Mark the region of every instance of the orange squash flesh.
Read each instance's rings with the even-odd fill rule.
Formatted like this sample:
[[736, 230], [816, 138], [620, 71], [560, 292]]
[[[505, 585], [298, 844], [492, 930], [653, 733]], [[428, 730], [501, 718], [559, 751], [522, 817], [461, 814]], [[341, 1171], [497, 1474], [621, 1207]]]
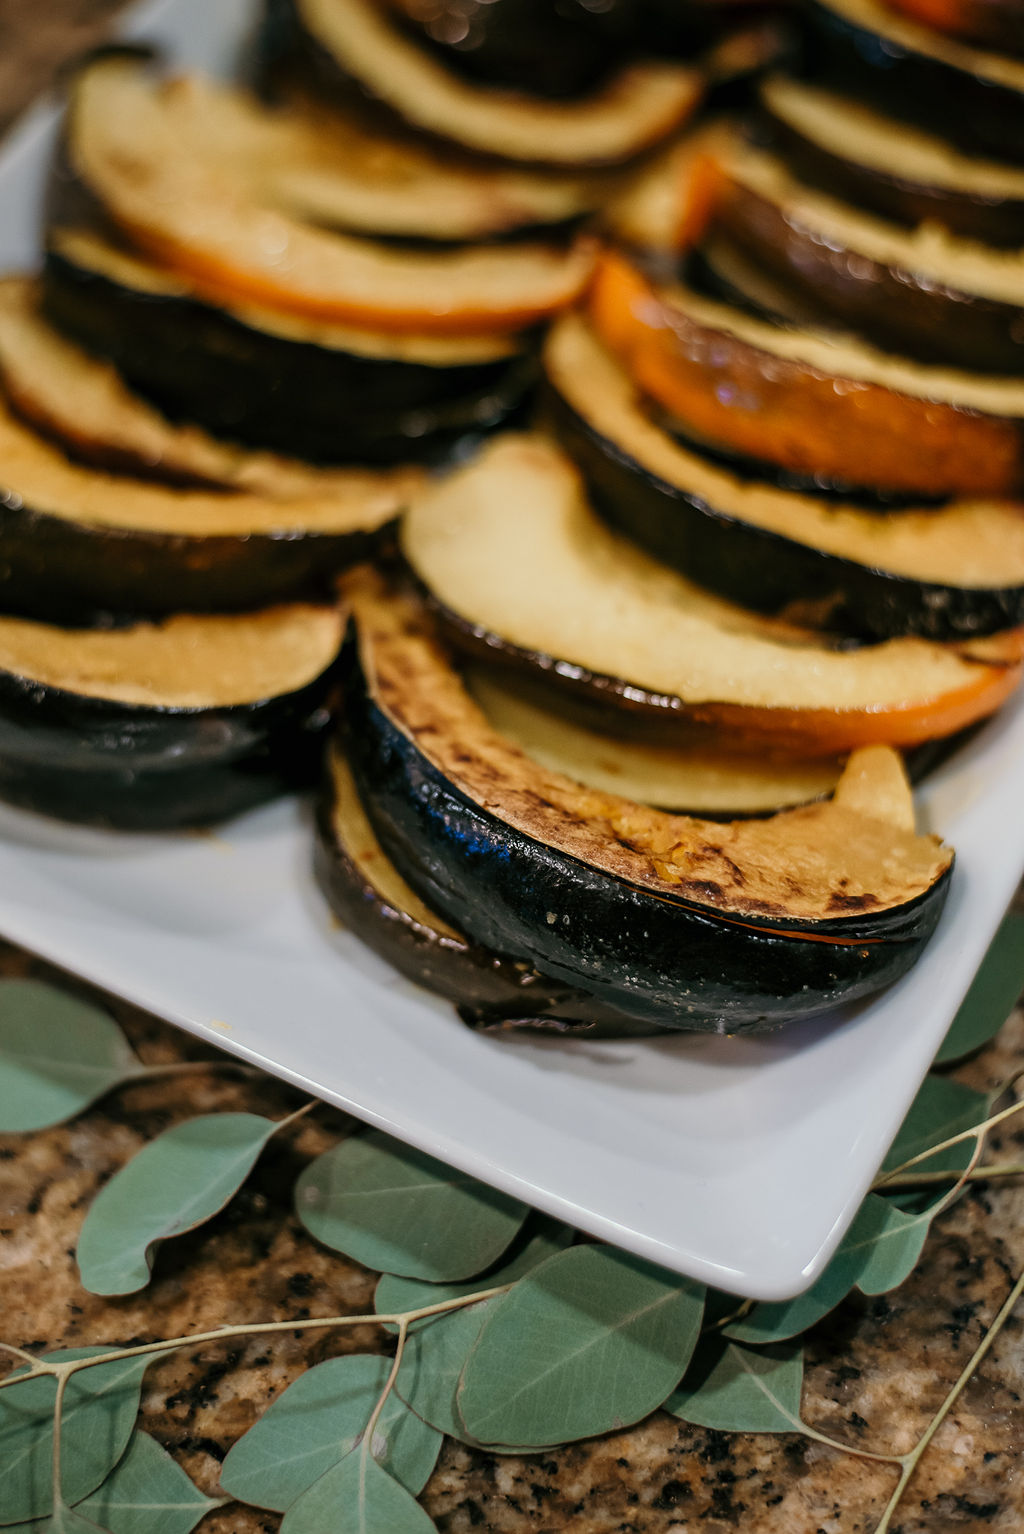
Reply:
[[1016, 495], [1024, 486], [1024, 432], [1017, 421], [905, 394], [884, 385], [824, 373], [797, 358], [782, 357], [688, 313], [661, 294], [620, 255], [603, 255], [589, 295], [589, 314], [595, 329], [644, 392], [673, 414], [690, 433], [746, 456], [812, 477], [925, 495]]

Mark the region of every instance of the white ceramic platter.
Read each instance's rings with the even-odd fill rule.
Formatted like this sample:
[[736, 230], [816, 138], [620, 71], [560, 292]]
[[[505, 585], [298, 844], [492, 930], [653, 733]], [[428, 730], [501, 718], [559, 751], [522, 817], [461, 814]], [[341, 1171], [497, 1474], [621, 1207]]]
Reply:
[[[458, 1023], [452, 1011], [397, 977], [330, 921], [310, 876], [310, 833], [306, 808], [290, 802], [253, 814], [214, 836], [136, 837], [77, 831], [25, 814], [0, 810], [0, 932], [28, 948], [559, 1217], [676, 1270], [755, 1298], [787, 1298], [817, 1277], [855, 1211], [976, 969], [1024, 867], [1024, 706], [1019, 702], [959, 753], [922, 794], [923, 814], [959, 851], [953, 891], [937, 937], [917, 970], [877, 1001], [759, 1041], [707, 1036], [622, 1044], [509, 1041], [476, 1037]], [[21, 127], [0, 158], [0, 269], [32, 264], [37, 256], [39, 199], [54, 134], [54, 113], [40, 109]], [[185, 63], [225, 69], [244, 41], [249, 8], [243, 0], [164, 0], [133, 14], [129, 33], [154, 37]]]

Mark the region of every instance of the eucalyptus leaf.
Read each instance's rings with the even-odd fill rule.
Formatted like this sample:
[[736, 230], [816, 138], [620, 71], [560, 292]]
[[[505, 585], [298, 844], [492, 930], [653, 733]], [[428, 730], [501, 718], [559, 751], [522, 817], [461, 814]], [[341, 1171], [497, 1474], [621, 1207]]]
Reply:
[[1024, 912], [1010, 912], [1004, 919], [970, 988], [936, 1056], [936, 1064], [944, 1064], [961, 1059], [986, 1043], [998, 1033], [1024, 988]]
[[115, 1085], [145, 1071], [114, 1021], [102, 1010], [44, 982], [28, 979], [0, 980], [0, 1132], [25, 1132], [39, 1129], [70, 1118]]
[[463, 1369], [486, 1321], [502, 1297], [496, 1297], [435, 1318], [409, 1334], [395, 1389], [414, 1413], [441, 1432], [467, 1443], [475, 1444], [457, 1410], [456, 1392]]
[[[548, 1217], [537, 1217], [532, 1234], [527, 1230], [508, 1261], [478, 1277], [462, 1283], [445, 1285], [386, 1274], [379, 1280], [375, 1293], [375, 1308], [379, 1314], [399, 1314], [482, 1290], [514, 1282], [571, 1242], [575, 1232], [569, 1227]], [[409, 1326], [410, 1332], [427, 1323], [431, 1318], [426, 1318]], [[386, 1323], [386, 1329], [393, 1332], [398, 1330], [394, 1323]]]
[[803, 1344], [798, 1341], [751, 1348], [713, 1334], [702, 1339], [680, 1387], [664, 1403], [666, 1410], [683, 1420], [706, 1428], [729, 1432], [789, 1432], [802, 1430], [800, 1411], [803, 1374]]
[[287, 1510], [279, 1534], [343, 1534], [436, 1534], [434, 1523], [409, 1493], [380, 1466], [372, 1455], [354, 1449], [325, 1473]]
[[[257, 1422], [230, 1450], [221, 1469], [221, 1484], [227, 1493], [245, 1503], [283, 1512], [356, 1445], [385, 1386], [392, 1360], [376, 1355], [351, 1355], [328, 1360], [306, 1371], [277, 1398]], [[417, 1417], [393, 1391], [386, 1401], [375, 1429], [372, 1452], [387, 1471], [414, 1495], [421, 1490], [435, 1465], [442, 1441], [440, 1433]]]
[[[989, 1097], [947, 1077], [930, 1074], [924, 1081], [883, 1163], [883, 1171], [892, 1170], [930, 1148], [984, 1120], [989, 1110]], [[973, 1149], [973, 1141], [965, 1141], [928, 1159], [921, 1167], [931, 1170], [962, 1169], [969, 1162]]]
[[[62, 1414], [62, 1488], [65, 1501], [74, 1505], [94, 1491], [119, 1461], [131, 1436], [139, 1406], [142, 1376], [152, 1357], [148, 1355], [115, 1360], [76, 1372], [68, 1380]], [[57, 1385], [55, 1376], [39, 1376], [0, 1390], [0, 1526], [47, 1517], [53, 1509], [52, 1484], [53, 1416]], [[95, 1348], [62, 1351], [45, 1355], [47, 1362], [58, 1363], [96, 1355], [112, 1350]]]
[[111, 1534], [188, 1534], [209, 1511], [221, 1505], [222, 1499], [210, 1499], [198, 1489], [169, 1453], [145, 1432], [136, 1431], [125, 1454], [97, 1491], [78, 1505], [78, 1511], [92, 1519]]
[[497, 1300], [467, 1360], [457, 1394], [457, 1409], [468, 1432], [482, 1443], [546, 1446], [619, 1428], [644, 1418], [669, 1396], [689, 1362], [700, 1331], [704, 1297], [704, 1286], [669, 1274], [633, 1256], [607, 1246], [585, 1245], [567, 1249], [548, 1259]]
[[372, 1269], [438, 1282], [465, 1279], [491, 1266], [511, 1243], [528, 1214], [527, 1206], [375, 1130], [349, 1138], [316, 1159], [301, 1175], [296, 1186], [297, 1216], [315, 1238]]
[[109, 1295], [133, 1293], [148, 1284], [154, 1247], [163, 1240], [196, 1228], [222, 1209], [246, 1179], [265, 1144], [280, 1125], [265, 1117], [244, 1113], [221, 1113], [197, 1117], [174, 1127], [150, 1142], [103, 1187], [89, 1209], [78, 1240], [77, 1257], [83, 1286], [94, 1294]]
[[885, 1292], [901, 1284], [917, 1263], [937, 1202], [921, 1213], [909, 1214], [875, 1193], [867, 1195], [839, 1249], [818, 1280], [803, 1293], [790, 1301], [757, 1304], [746, 1317], [724, 1328], [724, 1334], [734, 1340], [756, 1344], [779, 1341], [799, 1335], [828, 1313], [855, 1287], [869, 1295]]

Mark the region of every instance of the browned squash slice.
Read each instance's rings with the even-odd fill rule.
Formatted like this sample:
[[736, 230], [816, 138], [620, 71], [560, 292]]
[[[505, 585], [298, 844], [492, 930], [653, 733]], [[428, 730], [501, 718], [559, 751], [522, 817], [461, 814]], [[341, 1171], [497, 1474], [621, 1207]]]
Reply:
[[871, 742], [909, 745], [955, 732], [998, 707], [1020, 680], [1022, 635], [1015, 633], [972, 644], [945, 645], [907, 638], [855, 649], [830, 649], [819, 637], [751, 614], [706, 592], [612, 534], [587, 505], [578, 476], [569, 461], [542, 438], [507, 436], [494, 442], [474, 462], [422, 496], [402, 521], [401, 544], [405, 558], [439, 611], [454, 642], [586, 701], [679, 740], [697, 725], [711, 726], [724, 737], [762, 749], [765, 742], [810, 755], [831, 755]]
[[344, 587], [356, 626], [346, 699], [352, 765], [359, 793], [382, 847], [423, 901], [472, 938], [662, 1028], [732, 1031], [775, 1026], [877, 988], [908, 969], [934, 926], [948, 883], [951, 855], [934, 837], [914, 835], [909, 790], [897, 759], [884, 747], [856, 753], [832, 800], [759, 819], [720, 823], [665, 813], [592, 788], [538, 765], [488, 723], [473, 702], [418, 604], [393, 592], [373, 572], [359, 571]]
[[[369, 127], [355, 107], [328, 110], [306, 101], [272, 112], [239, 88], [194, 74], [166, 81], [158, 90], [165, 134], [176, 138], [179, 152], [259, 203], [321, 224], [355, 232], [453, 242], [488, 239], [531, 226], [558, 225], [590, 211], [606, 193], [607, 177], [506, 166], [445, 154], [412, 137]], [[95, 111], [133, 121], [137, 93], [147, 74], [145, 61], [114, 56], [89, 64], [76, 85], [80, 123]]]
[[738, 475], [687, 448], [655, 422], [634, 381], [598, 341], [581, 316], [568, 315], [552, 330], [545, 351], [545, 368], [553, 396], [552, 423], [582, 472], [601, 517], [653, 554], [726, 598], [761, 611], [800, 610], [829, 624], [843, 621], [856, 633], [885, 638], [911, 633], [947, 639], [1000, 630], [1024, 621], [1024, 512], [1019, 502], [966, 499], [884, 515], [844, 500], [794, 492]]
[[580, 992], [541, 976], [532, 964], [498, 953], [464, 936], [422, 901], [386, 855], [367, 816], [343, 750], [336, 742], [328, 753], [324, 787], [318, 808], [313, 861], [319, 885], [336, 917], [370, 949], [412, 981], [456, 1004], [462, 1021], [477, 1029], [498, 1032], [522, 1030], [592, 1038], [654, 1031]]
[[[390, 519], [423, 481], [424, 472], [412, 467], [377, 473], [359, 469], [319, 469], [268, 453], [250, 452], [219, 442], [197, 427], [173, 424], [125, 386], [115, 369], [68, 342], [39, 315], [39, 284], [30, 278], [0, 279], [0, 378], [5, 396], [17, 414], [60, 444], [71, 457], [109, 469], [176, 484], [245, 492], [272, 500], [310, 500], [310, 517], [335, 516], [338, 525], [371, 531]], [[6, 440], [0, 475], [8, 489], [15, 489], [19, 473], [46, 460], [40, 476], [23, 486], [28, 503], [40, 506], [40, 487], [52, 484], [60, 502], [70, 485], [88, 483], [84, 476], [48, 479], [44, 476], [64, 473], [59, 458], [25, 433], [17, 433], [5, 414]], [[218, 531], [218, 515], [208, 499], [193, 530]], [[143, 489], [139, 502], [144, 521], [146, 495]]]
[[781, 153], [808, 184], [910, 227], [931, 219], [968, 238], [1003, 247], [1019, 247], [1024, 240], [1024, 169], [962, 154], [943, 138], [879, 114], [863, 103], [778, 74], [761, 83], [759, 101]]
[[1024, 13], [1016, 0], [885, 0], [889, 8], [924, 26], [982, 47], [1020, 56], [1024, 54]]
[[296, 0], [295, 8], [302, 26], [343, 72], [415, 126], [478, 151], [520, 161], [553, 165], [600, 165], [621, 163], [657, 143], [692, 114], [701, 99], [703, 80], [698, 70], [671, 64], [630, 65], [594, 94], [576, 101], [556, 102], [469, 84], [406, 38], [370, 0]]
[[[327, 472], [275, 470], [275, 460], [254, 455], [252, 473], [244, 473], [245, 455], [237, 455], [242, 468], [234, 485], [207, 487], [147, 482], [72, 462], [60, 448], [25, 425], [0, 400], [0, 609], [52, 621], [87, 623], [100, 612], [159, 615], [181, 611], [235, 611], [327, 591], [334, 573], [372, 552], [381, 532], [424, 480], [416, 470], [377, 475], [360, 470]], [[152, 444], [170, 443], [164, 463], [209, 464], [190, 435], [170, 427], [150, 434]], [[116, 445], [120, 428], [132, 444], [133, 410], [128, 409], [104, 436]]]
[[823, 759], [774, 758], [693, 746], [672, 748], [614, 738], [586, 727], [507, 685], [507, 678], [490, 668], [474, 667], [466, 677], [467, 688], [491, 726], [540, 765], [589, 787], [664, 809], [682, 810], [715, 818], [761, 815], [826, 796], [834, 789], [842, 768], [840, 762]]
[[202, 153], [203, 145], [182, 140], [181, 125], [172, 109], [177, 84], [150, 78], [135, 58], [114, 57], [84, 72], [72, 97], [67, 149], [73, 169], [124, 234], [174, 272], [189, 278], [203, 296], [238, 303], [252, 301], [312, 318], [390, 331], [461, 334], [502, 332], [526, 328], [571, 302], [588, 278], [592, 258], [592, 244], [582, 237], [567, 247], [531, 242], [421, 252], [318, 228], [262, 200], [245, 175], [235, 177], [222, 157]]
[[720, 178], [713, 205], [713, 226], [726, 232], [750, 258], [767, 269], [827, 323], [849, 324], [884, 348], [974, 371], [1018, 374], [1024, 370], [1024, 257], [1019, 250], [998, 250], [954, 235], [937, 225], [925, 224], [911, 231], [816, 191], [796, 178], [777, 157], [756, 151], [736, 136], [730, 148], [716, 152]]
[[1024, 488], [1024, 385], [1014, 380], [981, 377], [917, 365], [879, 352], [853, 339], [810, 329], [783, 328], [702, 297], [680, 283], [658, 288], [621, 256], [609, 253], [602, 258], [589, 297], [589, 313], [596, 330], [647, 394], [676, 417], [684, 431], [735, 453], [816, 479], [929, 496], [1014, 494]]

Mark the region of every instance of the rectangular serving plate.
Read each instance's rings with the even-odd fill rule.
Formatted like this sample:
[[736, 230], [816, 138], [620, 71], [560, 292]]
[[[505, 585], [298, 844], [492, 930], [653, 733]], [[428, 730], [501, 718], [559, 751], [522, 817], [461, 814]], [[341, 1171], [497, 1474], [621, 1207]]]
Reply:
[[[621, 1043], [503, 1040], [474, 1036], [442, 1004], [401, 979], [332, 922], [312, 880], [309, 806], [289, 801], [252, 814], [211, 835], [131, 836], [85, 831], [0, 807], [0, 929], [9, 939], [553, 1215], [672, 1269], [755, 1299], [785, 1299], [813, 1282], [839, 1244], [964, 994], [1024, 869], [1024, 702], [1019, 699], [956, 754], [919, 795], [923, 820], [957, 847], [952, 893], [934, 941], [916, 970], [878, 999], [756, 1040], [703, 1035]], [[122, 35], [156, 40], [178, 63], [224, 72], [245, 49], [252, 11], [246, 0], [158, 0], [131, 13]], [[0, 155], [0, 270], [37, 265], [42, 192], [55, 138], [57, 111], [43, 106], [30, 115]]]

